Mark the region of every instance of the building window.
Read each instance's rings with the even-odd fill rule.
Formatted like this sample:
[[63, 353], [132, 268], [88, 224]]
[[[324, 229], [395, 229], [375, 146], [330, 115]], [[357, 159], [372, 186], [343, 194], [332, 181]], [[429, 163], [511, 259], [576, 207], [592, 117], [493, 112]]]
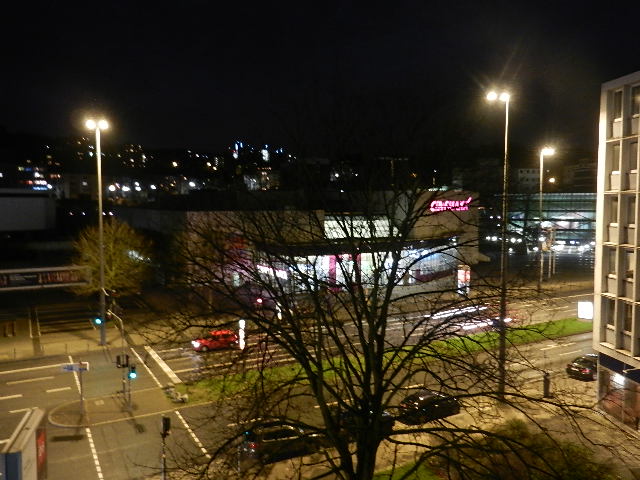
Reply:
[[620, 147], [619, 143], [615, 143], [617, 144], [612, 145], [612, 159], [611, 163], [612, 167], [612, 170], [617, 171], [621, 170], [620, 169]]
[[608, 269], [608, 273], [616, 275], [616, 250], [613, 248], [608, 248], [606, 249], [607, 253]]
[[635, 258], [633, 250], [625, 250], [625, 278], [629, 279], [633, 279], [634, 277]]
[[606, 322], [608, 326], [614, 326], [615, 322], [614, 312], [615, 312], [614, 308], [615, 302], [611, 299], [605, 298], [603, 299], [604, 313], [604, 317], [606, 318]]
[[622, 118], [622, 90], [619, 90], [614, 92], [613, 99], [613, 116], [614, 120], [617, 120]]
[[622, 302], [623, 310], [623, 330], [631, 333], [632, 325], [632, 317], [633, 307], [630, 303]]
[[633, 116], [640, 116], [640, 85], [636, 85], [631, 88], [631, 112]]
[[618, 222], [618, 200], [617, 196], [613, 198], [612, 197], [610, 206], [609, 223], [612, 223], [617, 224]]

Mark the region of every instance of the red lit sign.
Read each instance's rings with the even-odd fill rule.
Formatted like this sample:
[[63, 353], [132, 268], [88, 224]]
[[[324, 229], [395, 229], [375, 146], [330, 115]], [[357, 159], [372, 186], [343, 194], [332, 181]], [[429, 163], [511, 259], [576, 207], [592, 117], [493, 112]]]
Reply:
[[430, 209], [432, 212], [451, 211], [467, 211], [472, 200], [471, 196], [464, 200], [433, 200], [430, 205]]

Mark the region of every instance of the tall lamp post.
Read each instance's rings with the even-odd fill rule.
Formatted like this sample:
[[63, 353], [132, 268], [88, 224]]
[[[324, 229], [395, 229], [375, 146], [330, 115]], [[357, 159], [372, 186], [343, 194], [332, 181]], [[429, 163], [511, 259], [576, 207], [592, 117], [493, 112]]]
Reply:
[[104, 263], [104, 240], [103, 217], [102, 192], [101, 155], [100, 132], [108, 128], [108, 122], [103, 119], [98, 120], [88, 119], [85, 124], [88, 129], [95, 131], [96, 160], [97, 166], [98, 211], [99, 272], [100, 294], [99, 293], [100, 302], [100, 345], [106, 345], [106, 297], [105, 286]]
[[501, 250], [500, 273], [500, 308], [498, 324], [499, 349], [498, 354], [498, 399], [504, 400], [506, 385], [506, 320], [507, 275], [508, 249], [507, 245], [508, 203], [507, 197], [508, 193], [509, 163], [508, 165], [508, 140], [509, 110], [510, 94], [507, 92], [498, 93], [494, 91], [490, 91], [485, 98], [492, 102], [498, 100], [505, 104], [504, 154], [503, 171], [502, 209], [501, 218]]
[[544, 156], [551, 156], [555, 154], [555, 149], [552, 147], [545, 147], [540, 150], [540, 164], [539, 187], [539, 273], [537, 287], [537, 291], [541, 292], [542, 281], [544, 266], [543, 243], [542, 233], [543, 213], [543, 196], [542, 198], [543, 190], [544, 164]]

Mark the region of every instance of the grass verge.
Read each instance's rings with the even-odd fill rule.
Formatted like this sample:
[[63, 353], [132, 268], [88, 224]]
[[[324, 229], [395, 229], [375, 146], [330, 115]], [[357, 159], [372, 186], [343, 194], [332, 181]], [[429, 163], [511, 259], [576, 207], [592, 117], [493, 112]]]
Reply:
[[405, 478], [403, 477], [410, 469], [414, 467], [414, 464], [408, 464], [396, 468], [393, 470], [389, 470], [377, 473], [373, 476], [373, 480], [393, 480], [401, 478], [404, 480], [441, 480], [441, 478], [425, 465], [423, 463], [417, 467], [416, 471]]
[[[188, 393], [190, 402], [202, 402], [213, 401], [223, 395], [229, 396], [246, 390], [246, 386], [255, 384], [257, 380], [270, 384], [298, 382], [305, 382], [304, 373], [299, 365], [285, 365], [265, 369], [261, 371], [251, 370], [222, 377], [205, 378], [187, 385], [177, 385], [176, 389], [182, 393]], [[592, 331], [592, 323], [583, 321], [573, 317], [566, 319], [510, 328], [507, 334], [507, 345], [515, 346]], [[439, 355], [464, 355], [489, 350], [496, 348], [498, 341], [498, 334], [494, 331], [488, 331], [434, 342], [425, 348], [425, 357]], [[330, 361], [325, 362], [326, 375], [330, 375], [332, 369], [340, 368], [343, 360], [339, 358], [335, 358]]]

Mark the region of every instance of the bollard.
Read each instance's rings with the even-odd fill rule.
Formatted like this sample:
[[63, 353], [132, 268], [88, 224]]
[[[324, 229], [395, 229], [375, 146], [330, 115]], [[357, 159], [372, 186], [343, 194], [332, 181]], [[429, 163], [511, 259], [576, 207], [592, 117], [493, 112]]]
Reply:
[[549, 398], [552, 396], [550, 392], [550, 376], [549, 372], [544, 372], [543, 379], [543, 398]]

